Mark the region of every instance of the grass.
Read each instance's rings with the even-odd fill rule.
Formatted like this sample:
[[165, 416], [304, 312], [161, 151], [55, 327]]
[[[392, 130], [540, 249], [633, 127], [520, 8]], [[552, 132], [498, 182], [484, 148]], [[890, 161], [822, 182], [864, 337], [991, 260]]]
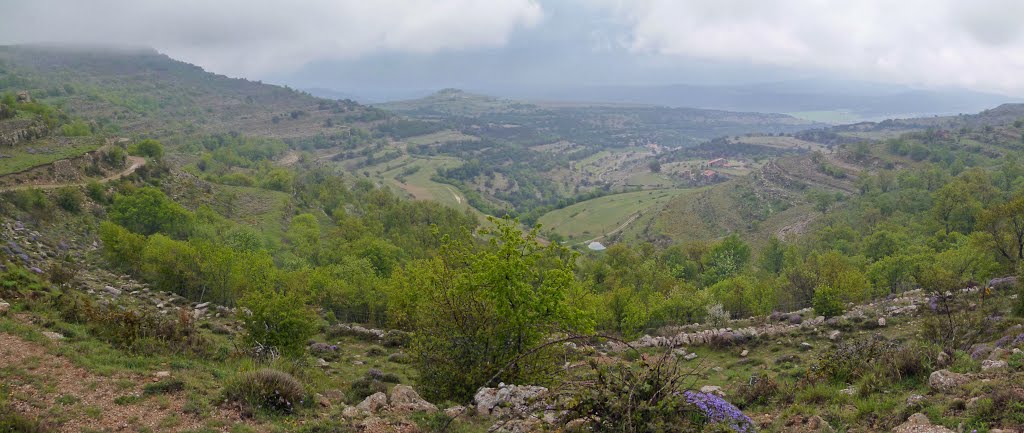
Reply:
[[644, 212], [665, 203], [677, 196], [695, 191], [687, 189], [666, 189], [662, 190], [650, 190], [610, 195], [589, 200], [547, 213], [538, 220], [545, 230], [552, 231], [574, 242], [581, 242], [604, 235], [615, 230], [638, 212]]
[[4, 175], [21, 172], [37, 166], [48, 164], [59, 160], [76, 157], [97, 149], [103, 144], [99, 140], [91, 138], [73, 140], [70, 144], [59, 145], [46, 141], [36, 142], [30, 145], [0, 149], [0, 155], [4, 155], [0, 160], [0, 175]]
[[411, 137], [404, 139], [403, 141], [410, 144], [419, 145], [425, 145], [449, 142], [460, 141], [479, 140], [478, 137], [464, 134], [458, 131], [450, 130], [445, 130], [429, 134]]

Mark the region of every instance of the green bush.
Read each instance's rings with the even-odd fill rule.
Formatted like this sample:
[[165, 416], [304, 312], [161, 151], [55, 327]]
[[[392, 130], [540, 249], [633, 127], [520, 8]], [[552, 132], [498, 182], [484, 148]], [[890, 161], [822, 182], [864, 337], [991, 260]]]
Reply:
[[225, 397], [227, 401], [239, 403], [245, 411], [251, 414], [257, 412], [284, 413], [292, 413], [306, 401], [306, 394], [305, 387], [295, 378], [290, 374], [277, 370], [267, 368], [260, 370], [242, 373], [237, 376], [225, 386]]
[[170, 379], [148, 384], [143, 387], [143, 395], [148, 395], [170, 394], [179, 392], [184, 389], [184, 382], [179, 379]]
[[844, 306], [840, 296], [837, 290], [828, 285], [822, 285], [815, 288], [812, 304], [814, 310], [818, 315], [826, 317], [832, 317], [844, 314]]
[[71, 137], [87, 136], [92, 134], [92, 130], [88, 124], [81, 120], [77, 120], [61, 126], [61, 132], [64, 136]]
[[248, 341], [250, 345], [276, 349], [280, 354], [288, 356], [300, 356], [304, 354], [307, 340], [317, 332], [316, 316], [306, 305], [305, 298], [295, 291], [281, 292], [273, 289], [253, 291], [242, 297], [240, 304], [251, 312], [243, 317]]
[[55, 195], [55, 201], [57, 205], [66, 211], [73, 213], [78, 213], [81, 211], [82, 203], [84, 199], [83, 195], [78, 188], [71, 187], [59, 188]]
[[131, 155], [148, 157], [154, 159], [160, 159], [164, 154], [164, 147], [159, 141], [151, 139], [145, 139], [134, 144], [128, 150]]

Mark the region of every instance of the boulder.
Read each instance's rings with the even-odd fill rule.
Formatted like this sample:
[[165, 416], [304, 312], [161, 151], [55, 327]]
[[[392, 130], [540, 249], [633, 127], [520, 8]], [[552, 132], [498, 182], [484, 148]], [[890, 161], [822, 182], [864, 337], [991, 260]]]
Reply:
[[881, 327], [885, 327], [886, 325], [886, 318], [884, 317], [880, 317], [878, 320], [878, 326]]
[[372, 414], [376, 414], [388, 408], [388, 404], [387, 395], [382, 392], [378, 392], [369, 396], [355, 407], [357, 409]]
[[830, 332], [828, 336], [829, 340], [834, 341], [838, 340], [841, 334], [841, 332], [837, 330], [835, 330]]
[[391, 391], [389, 401], [393, 411], [406, 413], [417, 412], [435, 412], [439, 409], [435, 405], [421, 398], [417, 392], [410, 386], [400, 384], [395, 386]]
[[740, 353], [740, 357], [747, 357], [749, 353], [749, 351], [745, 349]]
[[171, 375], [170, 371], [158, 371], [154, 373], [154, 377], [158, 379], [169, 378]]
[[925, 401], [925, 396], [918, 394], [913, 394], [906, 399], [906, 403], [908, 407], [914, 407], [920, 405]]
[[314, 396], [316, 403], [323, 408], [330, 409], [332, 405], [331, 401], [323, 395], [317, 392]]
[[500, 384], [498, 388], [480, 388], [474, 396], [474, 400], [478, 414], [485, 416], [505, 417], [512, 415], [520, 416], [532, 412], [536, 407], [539, 399], [547, 392], [547, 388], [536, 386], [521, 386]]
[[118, 296], [122, 294], [122, 290], [115, 288], [111, 286], [108, 285], [104, 287], [104, 291], [113, 296]]
[[364, 411], [352, 406], [346, 406], [341, 412], [343, 417], [348, 418], [359, 418], [367, 416], [368, 412]]
[[5, 302], [0, 302], [0, 316], [5, 316], [10, 310], [11, 306], [9, 303]]
[[699, 356], [695, 353], [690, 353], [685, 356], [684, 357], [685, 360], [689, 361], [697, 358]]
[[893, 433], [954, 433], [954, 431], [940, 425], [933, 425], [927, 417], [921, 413], [915, 413], [909, 417], [907, 421], [894, 429]]
[[944, 366], [949, 365], [952, 360], [949, 354], [944, 351], [943, 351], [938, 354], [936, 361], [939, 366]]
[[969, 381], [969, 377], [967, 375], [956, 373], [944, 369], [935, 371], [929, 376], [928, 383], [930, 388], [938, 392], [949, 393], [955, 391], [961, 386]]
[[981, 369], [984, 371], [1007, 368], [1008, 364], [1007, 361], [999, 360], [992, 360], [988, 359], [981, 362]]

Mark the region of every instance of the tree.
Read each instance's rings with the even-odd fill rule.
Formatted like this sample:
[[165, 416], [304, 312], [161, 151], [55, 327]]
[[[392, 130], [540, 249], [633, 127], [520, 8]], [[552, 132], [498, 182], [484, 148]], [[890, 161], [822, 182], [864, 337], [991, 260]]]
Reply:
[[783, 270], [785, 263], [785, 247], [779, 239], [773, 236], [769, 240], [767, 245], [761, 252], [761, 256], [759, 265], [764, 270], [770, 273], [777, 275]]
[[316, 333], [316, 315], [306, 304], [306, 298], [299, 290], [271, 289], [249, 291], [239, 303], [250, 312], [241, 317], [247, 332], [246, 338], [249, 344], [274, 348], [284, 356], [298, 357], [304, 353], [307, 340]]
[[161, 159], [164, 154], [164, 147], [159, 141], [152, 139], [146, 139], [136, 143], [129, 149], [129, 153], [133, 155], [148, 157], [157, 160]]
[[575, 254], [558, 244], [543, 246], [537, 241], [537, 228], [524, 234], [516, 226], [516, 221], [491, 219], [496, 228], [481, 231], [481, 235], [489, 238], [485, 247], [477, 249], [465, 240], [444, 236], [439, 256], [412, 264], [410, 286], [404, 287], [406, 291], [417, 292], [422, 301], [417, 313], [413, 352], [425, 396], [442, 400], [466, 401], [480, 387], [498, 381], [509, 383], [542, 383], [550, 380], [551, 369], [558, 365], [549, 356], [551, 352], [537, 348], [553, 331], [586, 332], [592, 327], [592, 320], [577, 303], [582, 290], [574, 275]]
[[190, 212], [180, 205], [171, 200], [161, 190], [151, 187], [145, 187], [127, 195], [117, 195], [109, 213], [110, 220], [136, 233], [150, 235], [159, 232], [175, 236], [183, 236], [191, 227], [193, 217]]
[[661, 165], [658, 161], [654, 160], [656, 161], [651, 161], [648, 166], [649, 166], [650, 171], [653, 173], [660, 173], [661, 169]]
[[746, 267], [750, 259], [751, 253], [751, 248], [734, 233], [713, 246], [707, 251], [702, 259], [704, 263], [704, 272], [702, 276], [702, 280], [706, 286], [710, 286], [729, 277], [736, 275]]
[[991, 244], [996, 253], [1010, 263], [1010, 269], [1016, 269], [1017, 265], [1024, 261], [1024, 194], [1005, 203], [990, 208], [982, 213], [979, 223], [980, 228], [990, 235], [992, 240]]
[[319, 254], [321, 233], [319, 222], [313, 214], [305, 213], [293, 217], [286, 235], [287, 240], [291, 245], [295, 254], [311, 263], [316, 263]]

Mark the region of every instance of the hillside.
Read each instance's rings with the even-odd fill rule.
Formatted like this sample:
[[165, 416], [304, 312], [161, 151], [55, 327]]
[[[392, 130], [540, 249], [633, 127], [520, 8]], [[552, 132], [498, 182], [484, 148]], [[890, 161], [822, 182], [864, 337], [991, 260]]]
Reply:
[[[0, 129], [8, 143], [0, 151], [0, 252], [0, 432], [157, 431], [188, 432], [652, 432], [991, 432], [1024, 429], [1024, 293], [1020, 282], [1024, 252], [1024, 117], [1020, 106], [1008, 105], [974, 115], [825, 128], [784, 116], [651, 107], [530, 106], [450, 91], [425, 106], [453, 103], [466, 115], [393, 113], [344, 101], [322, 100], [281, 87], [221, 77], [152, 53], [11, 47], [2, 49]], [[519, 220], [484, 217], [507, 212], [544, 226], [530, 231]], [[585, 249], [595, 239], [609, 247], [598, 252]]]

